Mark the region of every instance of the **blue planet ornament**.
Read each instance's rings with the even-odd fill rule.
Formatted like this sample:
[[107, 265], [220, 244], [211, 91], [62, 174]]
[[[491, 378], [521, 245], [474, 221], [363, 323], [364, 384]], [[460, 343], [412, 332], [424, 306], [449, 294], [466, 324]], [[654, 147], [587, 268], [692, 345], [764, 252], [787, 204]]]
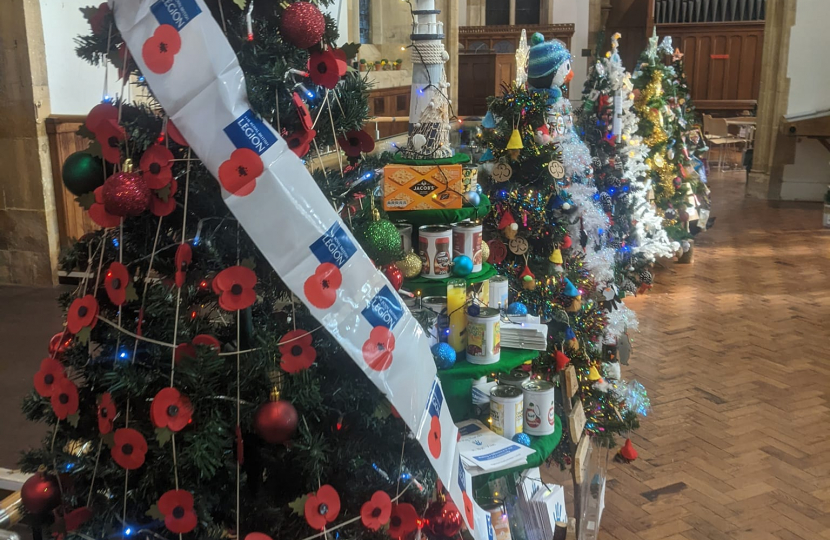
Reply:
[[460, 277], [465, 277], [472, 273], [473, 269], [473, 262], [470, 257], [463, 255], [459, 255], [453, 259], [453, 275]]
[[525, 446], [529, 447], [531, 443], [531, 440], [529, 435], [525, 433], [517, 433], [513, 436], [512, 440], [517, 443]]
[[445, 370], [450, 368], [455, 364], [457, 356], [455, 349], [447, 343], [442, 342], [432, 345], [431, 350], [436, 366], [440, 370]]
[[526, 305], [520, 302], [514, 302], [508, 305], [507, 312], [508, 315], [523, 316], [528, 314], [528, 310]]

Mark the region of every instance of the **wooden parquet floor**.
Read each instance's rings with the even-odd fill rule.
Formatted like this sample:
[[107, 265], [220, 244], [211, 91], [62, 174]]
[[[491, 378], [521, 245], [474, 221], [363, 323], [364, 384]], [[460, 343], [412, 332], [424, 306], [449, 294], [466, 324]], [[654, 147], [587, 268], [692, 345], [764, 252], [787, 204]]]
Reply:
[[630, 465], [611, 464], [601, 540], [830, 540], [830, 284], [830, 230], [821, 229], [821, 205], [785, 203], [778, 207], [743, 197], [743, 174], [727, 173], [713, 179], [715, 228], [699, 236], [694, 265], [674, 265], [656, 273], [654, 292], [629, 302], [641, 320], [631, 364], [625, 372], [627, 378], [640, 380], [647, 388], [654, 409], [631, 438], [641, 457]]

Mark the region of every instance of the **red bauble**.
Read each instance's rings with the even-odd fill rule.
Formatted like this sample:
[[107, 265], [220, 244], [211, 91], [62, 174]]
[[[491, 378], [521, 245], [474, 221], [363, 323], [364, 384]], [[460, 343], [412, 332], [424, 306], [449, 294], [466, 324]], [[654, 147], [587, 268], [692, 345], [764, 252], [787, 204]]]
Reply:
[[268, 402], [262, 405], [258, 410], [254, 419], [254, 427], [257, 434], [265, 441], [272, 444], [281, 444], [287, 442], [293, 435], [296, 429], [298, 420], [298, 415], [296, 410], [290, 402], [282, 400]]
[[140, 173], [123, 171], [112, 175], [105, 181], [103, 188], [104, 207], [108, 213], [118, 216], [135, 216], [139, 215], [148, 209], [151, 201], [152, 193], [145, 180]]
[[23, 484], [21, 491], [21, 495], [22, 503], [27, 512], [36, 516], [41, 516], [48, 513], [57, 507], [60, 502], [60, 493], [58, 484], [54, 477], [48, 477], [41, 473], [36, 473]]
[[437, 501], [431, 504], [427, 509], [425, 513], [426, 526], [433, 534], [447, 538], [455, 536], [461, 529], [464, 523], [460, 512], [455, 504], [448, 500], [444, 502]]
[[283, 37], [289, 42], [297, 47], [306, 49], [320, 42], [325, 32], [325, 18], [317, 6], [308, 2], [296, 2], [289, 5], [283, 12], [280, 29]]
[[382, 267], [383, 272], [386, 277], [390, 282], [395, 289], [395, 290], [399, 290], [403, 283], [404, 278], [402, 272], [395, 263], [390, 263]]

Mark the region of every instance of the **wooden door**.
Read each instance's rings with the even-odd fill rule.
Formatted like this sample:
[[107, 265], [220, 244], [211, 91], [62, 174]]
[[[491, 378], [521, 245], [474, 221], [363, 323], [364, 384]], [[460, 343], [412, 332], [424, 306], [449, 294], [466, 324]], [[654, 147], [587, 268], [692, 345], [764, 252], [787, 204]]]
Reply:
[[485, 54], [463, 54], [459, 56], [459, 101], [456, 105], [456, 114], [460, 116], [485, 115], [487, 108], [487, 98], [495, 94], [496, 84], [496, 54], [491, 53]]
[[495, 86], [493, 95], [500, 95], [502, 86], [505, 85], [509, 86], [516, 76], [516, 66], [515, 53], [511, 54], [495, 54], [495, 69], [494, 84]]

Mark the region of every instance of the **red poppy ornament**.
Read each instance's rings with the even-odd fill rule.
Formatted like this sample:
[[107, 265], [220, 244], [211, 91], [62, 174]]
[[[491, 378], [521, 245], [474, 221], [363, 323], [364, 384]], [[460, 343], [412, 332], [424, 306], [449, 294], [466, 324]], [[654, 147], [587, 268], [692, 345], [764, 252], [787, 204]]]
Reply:
[[121, 152], [120, 143], [126, 139], [126, 133], [123, 127], [118, 124], [117, 120], [111, 119], [105, 119], [97, 125], [94, 131], [97, 141], [100, 145], [103, 158], [110, 163], [117, 164], [121, 162]]
[[90, 131], [97, 134], [98, 127], [102, 127], [104, 121], [109, 120], [117, 123], [118, 117], [118, 108], [109, 102], [101, 103], [93, 107], [85, 119], [85, 127]]
[[243, 266], [233, 266], [222, 271], [214, 278], [212, 283], [214, 291], [218, 291], [219, 297], [219, 304], [221, 308], [227, 311], [233, 311], [245, 309], [251, 306], [256, 300], [256, 295], [254, 288], [257, 283], [256, 275], [253, 270]]
[[316, 349], [312, 346], [313, 338], [309, 332], [301, 329], [297, 329], [290, 332], [281, 338], [279, 344], [279, 348], [281, 356], [281, 368], [289, 373], [297, 373], [311, 367], [316, 359], [317, 355]]
[[383, 371], [389, 368], [393, 360], [393, 354], [395, 346], [395, 337], [391, 330], [383, 326], [378, 326], [373, 328], [368, 339], [364, 343], [362, 350], [364, 360], [370, 368], [376, 371]]
[[329, 50], [317, 51], [312, 52], [309, 58], [308, 65], [309, 76], [315, 84], [330, 89], [335, 88], [340, 79], [340, 75], [336, 56]]
[[363, 504], [360, 511], [362, 524], [371, 530], [376, 531], [382, 526], [389, 522], [391, 514], [392, 505], [390, 496], [385, 491], [376, 491], [373, 495], [370, 500]]
[[74, 299], [67, 312], [67, 328], [73, 334], [77, 334], [82, 328], [87, 327], [94, 328], [97, 322], [99, 307], [97, 300], [93, 295], [88, 294], [83, 297]]
[[185, 243], [181, 243], [177, 249], [175, 256], [175, 265], [176, 269], [175, 274], [175, 282], [177, 287], [181, 288], [185, 281], [187, 268], [192, 261], [192, 250], [189, 244]]
[[347, 73], [348, 69], [348, 60], [345, 52], [341, 49], [331, 49], [332, 54], [335, 56], [337, 64], [339, 76], [342, 77]]
[[172, 120], [168, 119], [167, 126], [167, 134], [171, 140], [180, 145], [185, 147], [189, 146], [186, 140], [179, 130], [175, 125]]
[[418, 514], [414, 507], [408, 503], [393, 504], [390, 517], [388, 532], [389, 536], [395, 539], [403, 539], [410, 533], [417, 529]]
[[436, 459], [440, 458], [442, 447], [441, 440], [442, 432], [440, 420], [438, 416], [431, 416], [430, 429], [428, 436], [428, 445], [431, 455]]
[[149, 208], [152, 193], [141, 174], [133, 171], [131, 160], [127, 159], [124, 163], [122, 171], [114, 174], [107, 178], [102, 188], [105, 210], [110, 214], [118, 216], [138, 216]]
[[37, 393], [42, 397], [51, 397], [59, 381], [65, 378], [65, 368], [60, 362], [52, 358], [46, 358], [42, 360], [39, 371], [34, 376], [34, 387]]
[[264, 166], [260, 157], [256, 152], [247, 148], [241, 148], [232, 152], [229, 159], [222, 163], [219, 169], [219, 179], [224, 189], [233, 194], [239, 196], [246, 196], [253, 192], [256, 186], [256, 179], [264, 172]]
[[310, 144], [316, 135], [316, 131], [312, 129], [308, 130], [303, 129], [299, 129], [286, 138], [286, 142], [291, 151], [301, 158], [307, 154], [310, 150]]
[[150, 414], [153, 425], [157, 428], [168, 428], [174, 432], [179, 432], [190, 423], [192, 416], [192, 406], [190, 400], [176, 389], [171, 387], [160, 390], [156, 395], [151, 406]]
[[92, 518], [93, 514], [90, 508], [86, 507], [81, 507], [64, 514], [63, 518], [65, 527], [68, 532], [78, 530], [81, 526]]
[[403, 283], [404, 277], [401, 271], [398, 266], [394, 263], [390, 263], [383, 266], [382, 269], [384, 274], [396, 291], [400, 289]]
[[146, 441], [140, 432], [131, 428], [120, 428], [114, 432], [114, 445], [111, 451], [112, 457], [117, 464], [123, 468], [129, 470], [137, 469], [143, 465], [148, 447]]
[[174, 157], [171, 151], [164, 146], [159, 144], [155, 144], [143, 152], [139, 165], [145, 180], [149, 188], [154, 190], [161, 189], [168, 185], [173, 179], [171, 167]]
[[100, 397], [98, 403], [98, 422], [99, 432], [102, 434], [107, 434], [113, 431], [113, 425], [114, 419], [117, 414], [117, 409], [115, 403], [112, 398], [111, 394], [107, 392]]
[[311, 131], [313, 127], [313, 122], [309, 111], [305, 103], [297, 92], [293, 92], [292, 100], [304, 130]]
[[208, 346], [213, 348], [218, 353], [221, 349], [221, 344], [218, 339], [213, 336], [206, 334], [199, 334], [192, 339], [191, 343], [196, 346]]
[[93, 34], [100, 34], [105, 30], [104, 25], [106, 18], [110, 13], [110, 10], [107, 2], [102, 2], [88, 20]]
[[104, 283], [105, 289], [110, 300], [115, 305], [120, 306], [124, 304], [126, 300], [126, 292], [130, 279], [128, 269], [121, 263], [117, 262], [113, 262], [108, 269], [105, 278]]
[[49, 355], [53, 357], [59, 357], [72, 345], [73, 337], [66, 332], [59, 332], [50, 339], [48, 350]]
[[473, 505], [472, 501], [466, 492], [463, 492], [462, 495], [465, 515], [468, 523], [471, 530], [474, 530], [474, 512]]
[[325, 32], [325, 19], [318, 7], [309, 2], [300, 1], [291, 4], [284, 10], [281, 18], [280, 33], [285, 40], [299, 48], [306, 49], [320, 42]]
[[173, 179], [167, 187], [164, 198], [160, 193], [164, 190], [154, 190], [151, 197], [149, 209], [152, 214], [159, 217], [164, 217], [171, 214], [176, 207], [176, 202], [174, 196], [176, 194], [178, 183]]
[[371, 152], [375, 148], [375, 143], [372, 137], [366, 132], [362, 130], [349, 131], [344, 135], [338, 137], [338, 143], [346, 154], [350, 157], [358, 157], [363, 153]]
[[173, 66], [175, 59], [175, 55], [181, 50], [181, 38], [178, 31], [172, 25], [162, 24], [155, 30], [154, 34], [145, 41], [142, 47], [142, 57], [148, 69], [154, 73], [161, 74], [168, 72]]
[[342, 284], [342, 275], [339, 268], [335, 264], [329, 263], [322, 263], [316, 269], [314, 274], [305, 281], [304, 286], [304, 293], [310, 303], [319, 309], [328, 309], [335, 303], [337, 296], [337, 291]]
[[314, 529], [319, 530], [323, 530], [327, 523], [333, 522], [339, 514], [341, 506], [340, 498], [336, 490], [331, 485], [322, 485], [316, 493], [309, 494], [304, 507], [304, 516], [308, 524]]
[[272, 538], [264, 533], [254, 532], [255, 533], [250, 533], [246, 535], [245, 540], [272, 540]]
[[61, 421], [78, 412], [79, 399], [77, 386], [69, 379], [64, 377], [59, 379], [54, 383], [50, 399], [53, 411]]
[[194, 500], [192, 494], [185, 490], [177, 489], [175, 490], [169, 490], [160, 497], [157, 504], [159, 510], [164, 516], [165, 527], [173, 533], [182, 534], [190, 532], [197, 526], [197, 518], [194, 508]]
[[95, 223], [104, 228], [110, 228], [118, 226], [121, 221], [121, 217], [109, 213], [106, 209], [104, 203], [103, 186], [100, 186], [94, 190], [95, 201], [91, 206], [88, 211], [89, 216]]

